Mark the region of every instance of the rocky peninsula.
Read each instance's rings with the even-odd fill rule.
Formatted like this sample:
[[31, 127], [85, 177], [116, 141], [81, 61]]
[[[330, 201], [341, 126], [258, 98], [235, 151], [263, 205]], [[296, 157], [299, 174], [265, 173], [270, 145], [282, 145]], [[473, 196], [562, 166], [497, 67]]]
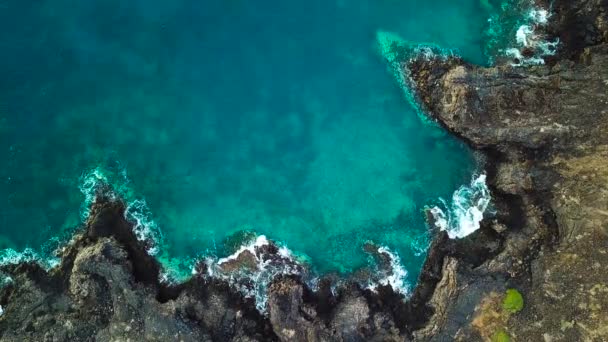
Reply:
[[[49, 271], [34, 262], [3, 266], [0, 270], [8, 282], [0, 289], [0, 336], [3, 341], [467, 341], [602, 341], [608, 339], [608, 122], [608, 2], [604, 0], [555, 0], [546, 34], [561, 41], [557, 54], [546, 59], [545, 65], [515, 67], [507, 60], [488, 68], [471, 65], [455, 57], [446, 59], [422, 57], [402, 63], [414, 84], [418, 100], [427, 114], [484, 156], [488, 181], [497, 215], [482, 222], [481, 229], [464, 239], [450, 240], [445, 232], [437, 231], [416, 287], [407, 302], [387, 284], [372, 291], [350, 281], [335, 286], [331, 279], [321, 279], [313, 290], [296, 275], [276, 277], [268, 287], [267, 311], [261, 314], [252, 299], [243, 297], [228, 281], [211, 277], [204, 263], [199, 263], [191, 280], [175, 285], [160, 282], [161, 264], [146, 252], [148, 246], [134, 235], [132, 224], [125, 219], [123, 202], [100, 195], [91, 207], [88, 222], [61, 252], [61, 263]], [[241, 261], [254, 267], [253, 259], [288, 263], [275, 245], [269, 244], [247, 251]]]

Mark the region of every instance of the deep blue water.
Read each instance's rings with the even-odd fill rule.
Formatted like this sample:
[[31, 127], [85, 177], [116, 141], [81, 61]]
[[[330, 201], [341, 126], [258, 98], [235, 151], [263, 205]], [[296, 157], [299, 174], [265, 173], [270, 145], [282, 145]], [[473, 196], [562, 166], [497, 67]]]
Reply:
[[484, 36], [490, 9], [480, 0], [397, 1], [393, 0], [325, 1], [248, 1], [65, 0], [7, 1], [0, 3], [0, 161], [0, 247], [39, 248], [51, 238], [70, 231], [80, 223], [84, 196], [79, 190], [87, 173], [97, 168], [132, 199], [146, 200], [149, 218], [162, 230], [164, 254], [181, 259], [201, 254], [223, 256], [232, 252], [225, 242], [239, 240], [246, 230], [276, 240], [308, 260], [317, 272], [351, 272], [369, 262], [361, 247], [367, 240], [388, 247], [399, 255], [413, 282], [424, 258], [428, 239], [423, 210], [470, 181], [476, 166], [470, 150], [438, 128], [421, 122], [379, 52], [375, 36], [379, 30], [394, 32], [410, 42], [430, 42], [455, 50], [468, 61], [486, 63]]

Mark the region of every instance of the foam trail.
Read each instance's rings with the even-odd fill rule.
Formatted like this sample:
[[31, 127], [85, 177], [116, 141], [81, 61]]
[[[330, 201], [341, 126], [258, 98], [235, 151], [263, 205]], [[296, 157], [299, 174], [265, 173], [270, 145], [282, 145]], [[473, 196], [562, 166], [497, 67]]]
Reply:
[[386, 276], [378, 281], [382, 286], [390, 285], [393, 290], [404, 295], [404, 296], [408, 296], [410, 292], [409, 288], [406, 281], [407, 274], [408, 274], [404, 267], [401, 265], [401, 261], [398, 255], [386, 247], [380, 247], [378, 250], [379, 253], [387, 254], [390, 258], [391, 272]]
[[[101, 193], [114, 201], [119, 197], [125, 200], [127, 204], [125, 212], [125, 217], [134, 224], [134, 231], [139, 240], [145, 240], [153, 242], [147, 252], [154, 256], [158, 251], [158, 246], [161, 238], [160, 231], [154, 221], [150, 219], [151, 215], [144, 201], [140, 199], [133, 199], [132, 192], [127, 186], [128, 180], [124, 171], [120, 173], [119, 180], [113, 183], [109, 173], [98, 167], [84, 174], [81, 178], [79, 189], [84, 196], [84, 200], [81, 209], [81, 219], [84, 223], [89, 217], [90, 207]], [[43, 245], [43, 251], [39, 253], [31, 248], [27, 248], [20, 252], [9, 248], [0, 251], [0, 266], [34, 262], [49, 270], [59, 265], [60, 260], [55, 254], [66, 243], [56, 236], [46, 243], [52, 245], [55, 252], [46, 252]], [[8, 275], [0, 274], [0, 287], [13, 281]], [[115, 186], [110, 191], [109, 185]]]
[[[8, 248], [0, 251], [0, 266], [13, 265], [24, 263], [29, 263], [34, 262], [41, 266], [47, 271], [59, 265], [60, 261], [58, 257], [42, 257], [37, 252], [30, 248], [26, 248], [21, 253], [10, 248]], [[0, 272], [0, 289], [12, 283], [13, 279], [8, 275], [3, 272]]]
[[149, 240], [154, 242], [153, 246], [149, 247], [147, 251], [150, 255], [157, 255], [159, 252], [159, 245], [162, 238], [161, 231], [156, 222], [151, 218], [152, 216], [150, 211], [145, 201], [146, 200], [138, 199], [129, 202], [125, 211], [125, 215], [128, 220], [134, 223], [133, 230], [138, 240], [143, 241]]
[[[256, 307], [261, 313], [266, 313], [267, 299], [267, 291], [268, 287], [274, 278], [279, 275], [302, 275], [305, 271], [303, 265], [297, 261], [292, 252], [287, 247], [280, 247], [276, 254], [265, 254], [260, 251], [263, 247], [273, 244], [264, 235], [260, 235], [254, 240], [241, 246], [236, 252], [226, 257], [215, 260], [211, 258], [203, 260], [207, 266], [207, 276], [214, 278], [225, 280], [238, 290], [246, 298], [254, 298]], [[226, 271], [222, 269], [222, 265], [231, 262], [237, 261], [240, 255], [246, 252], [251, 255], [255, 264], [255, 269], [239, 269], [235, 271]], [[194, 276], [197, 272], [194, 268], [191, 272]]]
[[108, 179], [102, 169], [98, 167], [85, 174], [81, 177], [79, 188], [80, 192], [84, 195], [85, 198], [81, 207], [81, 219], [83, 223], [88, 219], [91, 205], [94, 203], [97, 197], [100, 187], [109, 183]]
[[[522, 23], [517, 30], [515, 36], [516, 47], [510, 47], [505, 50], [505, 54], [511, 57], [515, 60], [512, 64], [513, 66], [532, 65], [541, 65], [545, 63], [544, 57], [552, 55], [556, 53], [559, 40], [552, 41], [548, 41], [546, 36], [543, 32], [551, 16], [547, 10], [540, 8], [531, 8], [527, 13]], [[527, 50], [527, 54], [522, 53]]]
[[125, 218], [134, 224], [133, 230], [139, 240], [153, 242], [147, 251], [151, 255], [157, 255], [159, 252], [159, 246], [162, 240], [162, 234], [160, 228], [154, 220], [145, 200], [134, 196], [134, 191], [128, 186], [130, 182], [125, 169], [117, 173], [113, 172], [109, 172], [100, 167], [98, 167], [86, 173], [81, 178], [81, 184], [79, 188], [85, 199], [82, 206], [81, 215], [83, 222], [88, 219], [90, 207], [96, 200], [98, 196], [102, 194], [113, 200], [120, 198], [126, 202], [125, 214]]
[[444, 210], [438, 206], [431, 209], [430, 211], [434, 218], [436, 227], [447, 232], [450, 238], [454, 239], [459, 238], [463, 238], [471, 234], [480, 228], [480, 224], [490, 206], [491, 198], [490, 192], [486, 183], [486, 175], [482, 174], [474, 178], [469, 186], [462, 186], [454, 192], [451, 203], [449, 206], [443, 200]]
[[252, 242], [248, 244], [242, 246], [234, 253], [227, 257], [218, 260], [218, 265], [232, 260], [236, 260], [241, 253], [247, 251], [254, 255], [256, 254], [256, 247], [260, 247], [264, 246], [269, 245], [269, 242], [265, 235], [260, 235]]
[[23, 263], [35, 262], [42, 266], [48, 270], [58, 265], [60, 261], [58, 258], [53, 257], [49, 257], [45, 258], [41, 256], [34, 250], [30, 248], [27, 248], [20, 252], [10, 248], [8, 248], [0, 251], [0, 266], [13, 265]]

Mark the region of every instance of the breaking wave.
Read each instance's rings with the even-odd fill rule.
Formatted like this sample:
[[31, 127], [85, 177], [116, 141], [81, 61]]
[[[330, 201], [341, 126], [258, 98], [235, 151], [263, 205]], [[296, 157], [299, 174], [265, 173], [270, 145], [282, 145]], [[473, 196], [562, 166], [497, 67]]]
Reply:
[[434, 219], [435, 226], [441, 230], [446, 231], [451, 239], [463, 238], [471, 234], [480, 228], [480, 223], [490, 208], [491, 198], [490, 192], [486, 183], [486, 175], [482, 174], [474, 178], [468, 186], [462, 186], [454, 192], [450, 203], [440, 198], [442, 205], [433, 207], [430, 211]]
[[[265, 314], [268, 300], [267, 290], [272, 281], [279, 275], [298, 275], [313, 289], [318, 282], [318, 276], [309, 273], [306, 263], [285, 246], [277, 246], [262, 234], [241, 245], [234, 253], [222, 258], [207, 256], [202, 258], [186, 260], [171, 258], [162, 249], [162, 237], [161, 230], [153, 219], [145, 200], [134, 195], [134, 191], [129, 186], [129, 180], [125, 171], [117, 173], [98, 167], [84, 174], [81, 179], [80, 190], [85, 197], [81, 215], [84, 222], [89, 216], [88, 208], [102, 195], [114, 200], [122, 199], [126, 204], [125, 217], [134, 224], [134, 231], [138, 239], [152, 242], [154, 246], [147, 251], [155, 256], [163, 266], [159, 281], [166, 283], [176, 283], [198, 274], [198, 263], [204, 262], [206, 273], [202, 276], [226, 281], [246, 298], [253, 299], [258, 310]], [[389, 285], [397, 292], [407, 296], [410, 292], [406, 278], [408, 273], [402, 265], [399, 256], [388, 248], [382, 246], [377, 252], [388, 255], [390, 262], [390, 268], [379, 273], [367, 284], [367, 288], [374, 290], [379, 285], [385, 286]], [[29, 249], [27, 254], [20, 259], [12, 258], [13, 262], [18, 262], [35, 253]], [[182, 272], [185, 268], [190, 270], [186, 273]]]
[[507, 56], [513, 57], [514, 61], [512, 65], [516, 66], [527, 65], [540, 65], [545, 63], [544, 57], [556, 54], [559, 39], [550, 42], [543, 32], [550, 16], [548, 11], [544, 9], [533, 8], [528, 13], [524, 22], [518, 29], [516, 33], [516, 40], [517, 46], [505, 50]]
[[58, 258], [49, 258], [43, 257], [33, 249], [27, 248], [20, 252], [10, 248], [8, 248], [0, 251], [0, 266], [11, 265], [23, 263], [35, 262], [47, 269], [51, 269], [60, 263]]
[[[59, 265], [60, 259], [53, 256], [43, 256], [31, 248], [27, 248], [20, 252], [10, 248], [0, 250], [0, 267], [10, 265], [14, 265], [24, 263], [36, 263], [43, 267], [44, 269], [49, 270]], [[0, 288], [1, 288], [12, 283], [13, 279], [8, 275], [0, 271]]]
[[100, 167], [98, 167], [82, 175], [79, 188], [85, 198], [81, 210], [81, 218], [84, 223], [88, 219], [90, 206], [94, 203], [98, 196], [102, 195], [113, 200], [120, 198], [125, 201], [126, 206], [125, 213], [125, 218], [134, 224], [133, 230], [139, 240], [151, 242], [147, 251], [151, 255], [157, 255], [159, 252], [159, 246], [162, 242], [162, 233], [158, 225], [154, 220], [145, 199], [137, 197], [129, 185], [130, 181], [124, 168], [118, 172], [110, 172]]
[[378, 247], [378, 253], [387, 255], [390, 263], [389, 267], [379, 279], [370, 281], [370, 282], [366, 287], [374, 292], [379, 285], [386, 286], [390, 286], [394, 291], [403, 295], [406, 297], [410, 295], [410, 288], [406, 279], [408, 274], [407, 270], [402, 265], [400, 257], [394, 252], [387, 247]]
[[[144, 199], [136, 196], [125, 171], [116, 172], [98, 167], [82, 175], [79, 188], [84, 197], [81, 214], [84, 223], [89, 217], [89, 208], [101, 196], [114, 200], [123, 200], [126, 206], [125, 216], [133, 225], [134, 232], [139, 240], [151, 242], [152, 246], [147, 253], [156, 257], [163, 267], [159, 281], [167, 283], [183, 281], [189, 277], [198, 275], [198, 266], [201, 262], [205, 264], [205, 272], [202, 276], [226, 281], [246, 298], [252, 299], [260, 312], [265, 314], [268, 302], [267, 289], [276, 277], [282, 275], [297, 275], [312, 289], [316, 288], [320, 278], [317, 273], [311, 272], [304, 258], [295, 254], [285, 246], [278, 246], [263, 235], [256, 236], [241, 245], [234, 253], [221, 258], [210, 256], [188, 260], [173, 258], [169, 258], [163, 246], [163, 236]], [[485, 175], [481, 175], [473, 180], [469, 187], [462, 187], [455, 192], [450, 207], [443, 200], [445, 211], [437, 207], [432, 209], [437, 225], [453, 238], [462, 237], [479, 228], [479, 223], [489, 204], [489, 192], [485, 183]], [[362, 287], [375, 291], [380, 286], [389, 286], [396, 292], [408, 297], [411, 293], [410, 283], [407, 281], [408, 273], [396, 252], [385, 246], [377, 247], [377, 255], [383, 255], [382, 262], [371, 264], [372, 271], [366, 283], [359, 283]], [[60, 261], [57, 257], [44, 257], [31, 248], [20, 252], [9, 249], [0, 251], [0, 266], [28, 262], [36, 262], [47, 269], [57, 266]], [[0, 285], [5, 285], [13, 281], [9, 276], [0, 274]], [[428, 246], [418, 248], [417, 253], [423, 254]], [[346, 279], [338, 279], [333, 284], [334, 288]], [[188, 269], [187, 274], [182, 274], [184, 269]], [[431, 49], [424, 53], [432, 53]]]
[[[267, 289], [274, 278], [280, 275], [305, 275], [306, 269], [303, 264], [299, 262], [292, 252], [284, 246], [278, 247], [271, 243], [264, 235], [260, 235], [254, 240], [241, 246], [237, 251], [226, 257], [218, 259], [208, 258], [205, 261], [208, 276], [226, 281], [239, 291], [244, 297], [254, 299], [256, 307], [260, 312], [265, 312], [267, 304]], [[191, 274], [196, 275], [197, 271], [193, 269]]]
[[540, 65], [545, 63], [545, 57], [555, 54], [559, 44], [559, 40], [550, 40], [545, 31], [551, 17], [550, 10], [539, 7], [533, 2], [529, 0], [511, 0], [506, 2], [489, 17], [487, 30], [488, 42], [486, 48], [486, 53], [491, 64], [497, 59], [505, 58], [509, 59], [512, 66]]

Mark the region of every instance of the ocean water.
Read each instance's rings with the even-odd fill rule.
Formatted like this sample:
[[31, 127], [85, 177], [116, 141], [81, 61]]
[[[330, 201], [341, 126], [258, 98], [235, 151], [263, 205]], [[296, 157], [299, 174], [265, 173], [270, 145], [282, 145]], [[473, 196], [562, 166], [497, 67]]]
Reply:
[[138, 221], [141, 234], [151, 233], [159, 241], [157, 253], [164, 260], [175, 265], [196, 257], [225, 257], [259, 234], [288, 248], [318, 274], [335, 272], [345, 276], [371, 263], [362, 246], [371, 241], [397, 255], [406, 274], [403, 281], [414, 284], [430, 240], [423, 210], [451, 200], [456, 190], [476, 179], [477, 165], [471, 150], [436, 126], [420, 119], [378, 46], [378, 32], [389, 32], [412, 44], [434, 43], [478, 64], [489, 64], [488, 41], [496, 46], [496, 26], [487, 21], [505, 11], [505, 5], [497, 1], [338, 0], [334, 1], [150, 0], [0, 1], [0, 213], [0, 248], [22, 250], [28, 247], [47, 253], [79, 227], [96, 181], [110, 182], [130, 204], [131, 218]]

